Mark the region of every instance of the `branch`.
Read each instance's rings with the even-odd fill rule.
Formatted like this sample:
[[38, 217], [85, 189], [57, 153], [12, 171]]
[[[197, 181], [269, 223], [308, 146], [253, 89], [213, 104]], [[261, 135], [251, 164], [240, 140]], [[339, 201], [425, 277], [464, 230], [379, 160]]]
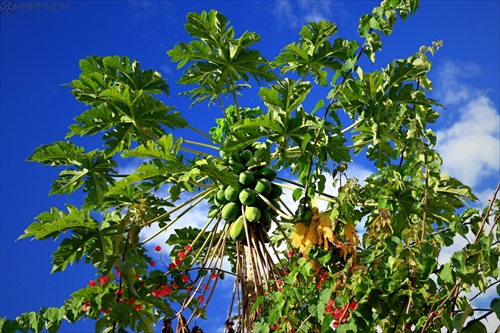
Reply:
[[[499, 182], [492, 198], [483, 218], [481, 226], [476, 235], [476, 237], [474, 241], [474, 243], [476, 243], [480, 236], [483, 230], [490, 213], [491, 210], [495, 201], [497, 195], [500, 190], [500, 182]], [[498, 221], [498, 217], [495, 221], [495, 225]], [[493, 231], [494, 224], [492, 228], [490, 231], [491, 234], [492, 229]]]

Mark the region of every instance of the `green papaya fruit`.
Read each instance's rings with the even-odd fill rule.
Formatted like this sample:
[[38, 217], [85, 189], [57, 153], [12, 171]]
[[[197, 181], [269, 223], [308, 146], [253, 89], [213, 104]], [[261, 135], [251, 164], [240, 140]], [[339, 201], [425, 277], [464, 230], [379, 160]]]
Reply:
[[268, 231], [270, 230], [272, 223], [272, 218], [268, 211], [261, 211], [261, 215], [260, 220], [259, 220], [265, 230]]
[[256, 199], [256, 195], [255, 191], [249, 188], [244, 188], [239, 194], [239, 200], [243, 205], [248, 206], [252, 205], [255, 201]]
[[254, 176], [252, 172], [250, 171], [245, 171], [239, 174], [239, 181], [242, 185], [247, 186], [249, 186], [254, 180]]
[[241, 159], [240, 154], [239, 152], [233, 152], [232, 154], [231, 152], [230, 159], [231, 159], [239, 163], [241, 163]]
[[243, 216], [242, 215], [232, 223], [229, 230], [229, 234], [232, 239], [236, 241], [243, 241], [245, 238], [245, 232]]
[[240, 174], [242, 172], [246, 170], [245, 166], [242, 164], [234, 160], [230, 160], [229, 163], [229, 169], [236, 174]]
[[258, 180], [254, 188], [256, 192], [257, 192], [265, 196], [270, 193], [270, 192], [272, 188], [271, 184], [272, 185], [270, 181], [264, 178]]
[[247, 220], [247, 221], [252, 223], [256, 222], [260, 219], [261, 215], [260, 209], [254, 206], [249, 206], [245, 208], [245, 217]]
[[252, 158], [253, 154], [251, 150], [247, 149], [246, 149], [242, 151], [240, 155], [240, 159], [242, 164], [245, 164]]
[[280, 197], [282, 195], [283, 191], [281, 186], [275, 184], [271, 184], [271, 190], [266, 197], [267, 198], [270, 200], [276, 199]]
[[[278, 201], [276, 200], [270, 200], [271, 204], [278, 209], [280, 209], [280, 205]], [[269, 205], [269, 210], [268, 210], [270, 214], [274, 216], [278, 216], [279, 214], [270, 206]]]
[[223, 189], [219, 189], [216, 194], [217, 203], [222, 204], [226, 204], [228, 201], [225, 196], [225, 191]]
[[240, 189], [229, 186], [225, 189], [224, 193], [225, 199], [230, 202], [234, 202], [238, 200], [238, 196], [240, 191]]
[[237, 219], [241, 214], [241, 208], [240, 204], [233, 202], [229, 202], [223, 207], [222, 212], [222, 218], [227, 221], [231, 221]]
[[274, 180], [277, 176], [277, 171], [272, 168], [268, 167], [265, 167], [257, 172], [257, 176], [261, 178], [264, 178], [270, 181]]
[[254, 203], [253, 206], [258, 207], [261, 212], [266, 211], [269, 209], [269, 206], [260, 196], [256, 194], [256, 198]]

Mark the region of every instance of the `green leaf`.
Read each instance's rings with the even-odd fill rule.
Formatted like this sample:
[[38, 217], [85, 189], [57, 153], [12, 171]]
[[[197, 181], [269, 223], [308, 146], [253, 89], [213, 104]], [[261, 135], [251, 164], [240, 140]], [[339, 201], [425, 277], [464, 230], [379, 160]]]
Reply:
[[282, 52], [278, 55], [273, 63], [280, 68], [281, 76], [290, 71], [295, 72], [304, 79], [309, 75], [313, 77], [316, 83], [325, 86], [327, 85], [327, 72], [323, 69], [326, 68], [334, 71], [342, 69], [342, 63], [348, 59], [348, 49], [353, 49], [357, 47], [357, 43], [339, 39], [335, 39], [333, 45], [327, 40], [337, 32], [337, 26], [325, 20], [317, 22], [310, 22], [307, 27], [303, 27], [300, 33], [301, 35], [300, 44], [292, 43], [286, 46]]
[[195, 13], [189, 13], [187, 17], [188, 24], [185, 25], [186, 30], [192, 37], [198, 39], [187, 43], [179, 43], [171, 50], [167, 52], [174, 62], [178, 62], [177, 68], [181, 68], [188, 63], [192, 63], [185, 71], [178, 83], [183, 84], [197, 84], [205, 90], [196, 89], [186, 93], [196, 100], [209, 98], [214, 101], [216, 95], [224, 94], [234, 90], [235, 85], [240, 80], [246, 83], [252, 77], [259, 82], [263, 80], [269, 81], [274, 80], [275, 76], [266, 61], [257, 50], [250, 50], [249, 47], [260, 40], [259, 35], [247, 31], [238, 38], [234, 38], [234, 30], [224, 16], [215, 10], [209, 12]]
[[93, 135], [100, 132], [104, 132], [103, 139], [108, 147], [105, 152], [108, 157], [131, 146], [132, 141], [142, 143], [165, 134], [164, 126], [171, 128], [183, 128], [188, 123], [176, 112], [171, 112], [174, 107], [168, 106], [152, 95], [160, 93], [168, 93], [168, 85], [158, 72], [149, 70], [145, 71], [139, 69], [139, 64], [136, 60], [132, 62], [126, 57], [89, 57], [81, 62], [81, 67], [84, 71], [80, 76], [80, 80], [75, 80], [69, 85], [73, 88], [72, 93], [79, 101], [92, 105], [91, 109], [84, 112], [74, 119], [78, 122], [70, 126], [70, 131], [67, 136], [80, 135]]
[[482, 322], [478, 321], [473, 321], [469, 323], [461, 332], [474, 333], [488, 333], [486, 328]]
[[490, 302], [490, 307], [492, 311], [494, 311], [498, 319], [500, 319], [500, 298], [497, 297], [497, 298], [492, 299], [491, 304]]
[[104, 198], [104, 194], [107, 190], [109, 185], [114, 183], [113, 174], [116, 174], [117, 164], [109, 158], [105, 157], [101, 151], [95, 150], [85, 153], [83, 147], [79, 147], [69, 142], [58, 141], [51, 145], [44, 145], [36, 148], [34, 153], [28, 159], [28, 161], [33, 161], [52, 166], [68, 166], [72, 168], [62, 171], [53, 183], [50, 194], [69, 194], [83, 186], [84, 192], [89, 193], [86, 197], [87, 203], [97, 205], [101, 204]]
[[84, 230], [74, 229], [71, 237], [63, 240], [53, 255], [52, 258], [53, 267], [51, 273], [65, 270], [68, 264], [78, 263], [80, 261], [85, 257], [86, 262], [90, 262], [97, 267], [104, 268], [109, 256], [113, 253], [113, 239], [105, 236], [97, 229], [88, 228]]
[[51, 237], [55, 239], [61, 234], [69, 230], [82, 229], [95, 229], [97, 226], [97, 222], [91, 218], [89, 212], [84, 210], [79, 210], [75, 207], [68, 204], [67, 206], [68, 213], [66, 213], [53, 207], [51, 208], [50, 212], [45, 212], [40, 214], [35, 218], [36, 222], [33, 222], [18, 239], [24, 239], [22, 238], [32, 237], [37, 240], [43, 240]]

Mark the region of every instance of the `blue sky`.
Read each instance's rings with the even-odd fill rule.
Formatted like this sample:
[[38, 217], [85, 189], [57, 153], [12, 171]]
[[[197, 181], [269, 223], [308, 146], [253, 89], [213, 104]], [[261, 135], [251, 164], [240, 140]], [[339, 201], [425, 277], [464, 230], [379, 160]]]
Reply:
[[[140, 62], [142, 68], [154, 68], [168, 78], [172, 90], [167, 104], [176, 106], [194, 126], [206, 131], [213, 125], [212, 118], [221, 116], [215, 107], [207, 110], [205, 104], [190, 110], [188, 101], [176, 94], [184, 89], [175, 85], [180, 73], [165, 53], [178, 42], [190, 40], [183, 27], [188, 12], [215, 9], [220, 11], [234, 24], [237, 35], [249, 30], [260, 34], [261, 42], [256, 45], [265, 57], [272, 60], [285, 45], [298, 40], [299, 28], [309, 20], [327, 19], [338, 24], [340, 37], [355, 39], [360, 15], [370, 12], [377, 1], [306, 1], [298, 0], [236, 1], [79, 1], [37, 2], [46, 6], [27, 6], [32, 2], [14, 1], [17, 7], [11, 15], [0, 15], [0, 200], [0, 316], [12, 318], [22, 312], [36, 311], [43, 306], [60, 306], [71, 292], [85, 286], [96, 275], [91, 268], [79, 265], [68, 268], [66, 272], [50, 275], [50, 257], [57, 244], [50, 241], [42, 242], [25, 240], [14, 242], [35, 216], [53, 206], [61, 208], [65, 202], [78, 202], [78, 198], [48, 196], [52, 180], [59, 171], [24, 161], [37, 146], [64, 139], [72, 119], [85, 110], [62, 85], [79, 76], [78, 60], [90, 55], [126, 55]], [[499, 1], [423, 1], [416, 15], [396, 24], [393, 34], [384, 40], [383, 50], [378, 56], [374, 69], [383, 67], [395, 58], [406, 57], [436, 40], [444, 40], [444, 45], [434, 58], [430, 76], [434, 83], [433, 97], [447, 106], [434, 128], [438, 134], [438, 150], [444, 159], [445, 171], [469, 184], [485, 203], [500, 179], [500, 107]], [[226, 315], [227, 299], [222, 294], [231, 292], [222, 289], [208, 323], [201, 325], [207, 333], [220, 327]], [[64, 332], [85, 332], [93, 329], [89, 321], [73, 326], [64, 326]], [[242, 101], [252, 107], [252, 98]], [[360, 166], [357, 171], [361, 175], [367, 172]], [[458, 247], [464, 240], [457, 240]]]

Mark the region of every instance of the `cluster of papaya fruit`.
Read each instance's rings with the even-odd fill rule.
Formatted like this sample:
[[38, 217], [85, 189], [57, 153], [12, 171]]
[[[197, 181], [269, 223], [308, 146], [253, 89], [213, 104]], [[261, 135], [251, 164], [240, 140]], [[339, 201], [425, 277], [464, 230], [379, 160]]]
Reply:
[[239, 152], [228, 154], [221, 153], [223, 160], [223, 164], [227, 166], [229, 171], [237, 175], [238, 180], [238, 184], [232, 185], [220, 185], [213, 198], [213, 205], [210, 210], [220, 212], [221, 216], [225, 221], [230, 237], [236, 241], [243, 241], [246, 239], [245, 226], [245, 220], [247, 223], [247, 228], [251, 228], [255, 233], [264, 231], [268, 232], [271, 227], [272, 217], [277, 215], [276, 211], [270, 207], [274, 206], [279, 209], [278, 199], [282, 193], [282, 187], [271, 182], [277, 177], [277, 172], [273, 169], [269, 167], [269, 163], [262, 153], [262, 144], [258, 143]]

